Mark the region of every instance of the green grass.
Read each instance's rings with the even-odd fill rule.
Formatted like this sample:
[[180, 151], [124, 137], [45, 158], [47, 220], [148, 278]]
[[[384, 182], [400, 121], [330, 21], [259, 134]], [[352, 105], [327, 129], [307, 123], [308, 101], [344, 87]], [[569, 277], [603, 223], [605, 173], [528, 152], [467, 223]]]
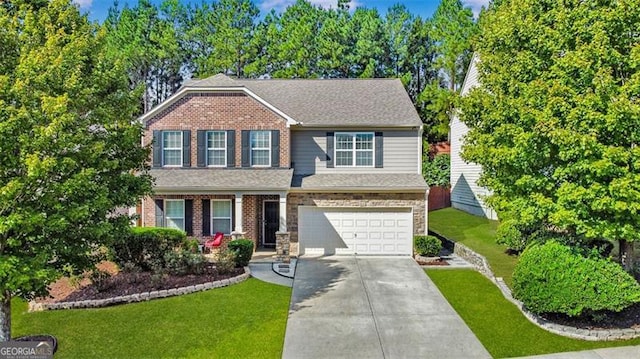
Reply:
[[597, 348], [631, 345], [640, 345], [640, 339], [626, 341], [606, 342], [594, 342], [572, 339], [553, 334], [538, 327], [527, 320], [515, 305], [505, 299], [496, 286], [478, 272], [471, 270], [443, 270], [433, 269], [426, 271], [428, 275], [475, 334], [492, 356], [499, 358], [535, 355], [559, 352], [587, 350]]
[[281, 358], [282, 349], [291, 292], [291, 288], [270, 284], [254, 279], [249, 279], [242, 283], [228, 287], [183, 296], [97, 309], [67, 310], [27, 313], [26, 303], [15, 299], [12, 304], [13, 326], [13, 337], [31, 334], [46, 333], [55, 335], [60, 342], [56, 359], [67, 358]]
[[511, 286], [512, 280], [512, 274], [517, 261], [517, 256], [510, 255], [506, 254], [506, 246], [500, 245], [495, 242], [495, 233], [498, 222], [477, 216], [452, 208], [445, 208], [445, 209], [429, 212], [429, 229], [451, 240], [462, 243], [483, 256], [487, 259], [494, 273], [498, 277], [503, 277], [507, 285]]

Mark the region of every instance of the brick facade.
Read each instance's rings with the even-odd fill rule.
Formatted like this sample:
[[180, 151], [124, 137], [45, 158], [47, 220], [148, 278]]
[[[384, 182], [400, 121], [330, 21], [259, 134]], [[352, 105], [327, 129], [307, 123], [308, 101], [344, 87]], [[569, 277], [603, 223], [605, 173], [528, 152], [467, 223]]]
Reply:
[[296, 256], [299, 254], [298, 233], [298, 206], [337, 207], [383, 208], [388, 207], [411, 207], [413, 210], [413, 227], [414, 234], [424, 234], [427, 227], [426, 218], [426, 193], [290, 193], [287, 198], [287, 224], [290, 235], [290, 254]]
[[[202, 201], [214, 199], [227, 199], [231, 200], [232, 214], [232, 229], [235, 230], [235, 195], [157, 195], [152, 197], [148, 197], [143, 200], [143, 207], [142, 220], [144, 226], [156, 226], [155, 209], [155, 199], [193, 199], [193, 213], [192, 224], [193, 232], [192, 237], [198, 239], [201, 243], [211, 238], [210, 234], [202, 232], [202, 228], [203, 220], [211, 220], [203, 218]], [[244, 195], [242, 199], [243, 212], [242, 225], [244, 238], [251, 239], [255, 244], [255, 248], [262, 246], [263, 224], [263, 202], [267, 200], [277, 201], [280, 197], [276, 195]], [[231, 236], [225, 236], [225, 246]]]
[[227, 92], [229, 93], [213, 93], [191, 94], [185, 96], [147, 121], [142, 144], [147, 145], [151, 143], [153, 130], [191, 130], [191, 167], [196, 167], [197, 161], [197, 130], [235, 130], [235, 143], [236, 167], [241, 167], [241, 130], [280, 130], [280, 167], [290, 168], [290, 132], [286, 125], [286, 120], [275, 113], [251, 97], [242, 93]]

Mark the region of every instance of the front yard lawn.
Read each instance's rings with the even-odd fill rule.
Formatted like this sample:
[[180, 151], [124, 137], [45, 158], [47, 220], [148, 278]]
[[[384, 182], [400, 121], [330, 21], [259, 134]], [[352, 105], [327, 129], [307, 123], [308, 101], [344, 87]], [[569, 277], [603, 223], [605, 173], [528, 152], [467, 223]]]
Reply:
[[68, 310], [27, 313], [27, 303], [15, 299], [12, 304], [13, 326], [13, 336], [47, 333], [58, 337], [59, 348], [55, 358], [277, 358], [281, 357], [291, 292], [291, 288], [270, 284], [251, 278], [244, 282], [228, 287], [182, 296], [97, 309]]
[[481, 274], [473, 270], [447, 270], [431, 269], [426, 272], [446, 298], [475, 334], [492, 356], [497, 358], [527, 356], [569, 351], [576, 351], [607, 347], [633, 345], [640, 345], [640, 338], [627, 341], [605, 342], [595, 342], [578, 340], [564, 337], [547, 332], [528, 321], [514, 304], [506, 300], [497, 287]]
[[503, 277], [507, 285], [511, 286], [512, 280], [512, 274], [517, 261], [517, 256], [506, 254], [506, 246], [500, 245], [495, 242], [495, 231], [499, 222], [477, 216], [452, 208], [446, 208], [440, 210], [429, 212], [429, 230], [437, 233], [451, 240], [462, 243], [483, 256], [487, 259], [494, 273], [498, 277]]

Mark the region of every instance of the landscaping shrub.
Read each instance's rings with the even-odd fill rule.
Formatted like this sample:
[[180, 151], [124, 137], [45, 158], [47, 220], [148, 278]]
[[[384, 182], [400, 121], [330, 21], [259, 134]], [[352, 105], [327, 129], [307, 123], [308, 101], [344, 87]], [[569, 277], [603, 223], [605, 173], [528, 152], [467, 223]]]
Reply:
[[520, 252], [526, 248], [527, 242], [525, 237], [517, 226], [514, 221], [507, 221], [502, 222], [498, 227], [496, 231], [496, 242], [507, 246], [507, 248], [515, 252]]
[[253, 254], [254, 244], [252, 240], [246, 239], [238, 239], [228, 243], [228, 249], [234, 252], [235, 256], [235, 267], [242, 267], [247, 266]]
[[236, 255], [234, 251], [227, 249], [221, 250], [218, 254], [216, 258], [216, 267], [217, 271], [221, 274], [226, 274], [231, 272], [235, 268], [236, 264]]
[[179, 250], [172, 250], [164, 254], [164, 259], [168, 273], [176, 275], [198, 274], [202, 274], [204, 270], [204, 266], [206, 261], [204, 256], [197, 252], [193, 252], [189, 249], [183, 248]]
[[113, 243], [111, 249], [114, 262], [122, 268], [130, 263], [144, 270], [160, 269], [166, 267], [164, 259], [165, 253], [171, 251], [185, 241], [186, 235], [184, 232], [178, 230], [166, 228], [144, 227], [132, 227], [127, 236], [123, 236], [116, 239]]
[[414, 248], [416, 253], [422, 256], [426, 256], [431, 257], [439, 255], [442, 248], [442, 243], [440, 239], [434, 236], [428, 236], [423, 235], [419, 236], [414, 236]]
[[186, 238], [182, 244], [182, 248], [189, 251], [193, 253], [195, 253], [199, 252], [199, 248], [200, 242], [196, 239], [190, 238]]
[[513, 274], [513, 296], [522, 301], [529, 310], [535, 313], [561, 313], [569, 316], [592, 315], [599, 311], [613, 311], [618, 312], [631, 305], [640, 301], [640, 286], [636, 280], [623, 270], [619, 264], [598, 255], [584, 256], [576, 250], [552, 240], [543, 244], [533, 244], [523, 252]]

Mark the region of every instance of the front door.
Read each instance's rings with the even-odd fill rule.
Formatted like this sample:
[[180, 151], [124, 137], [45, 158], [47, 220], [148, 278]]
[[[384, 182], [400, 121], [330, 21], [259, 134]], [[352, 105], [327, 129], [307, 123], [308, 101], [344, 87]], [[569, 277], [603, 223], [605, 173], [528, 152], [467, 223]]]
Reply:
[[279, 202], [275, 201], [265, 201], [264, 204], [263, 219], [264, 217], [263, 238], [263, 246], [275, 246], [276, 242], [276, 233], [279, 229]]

